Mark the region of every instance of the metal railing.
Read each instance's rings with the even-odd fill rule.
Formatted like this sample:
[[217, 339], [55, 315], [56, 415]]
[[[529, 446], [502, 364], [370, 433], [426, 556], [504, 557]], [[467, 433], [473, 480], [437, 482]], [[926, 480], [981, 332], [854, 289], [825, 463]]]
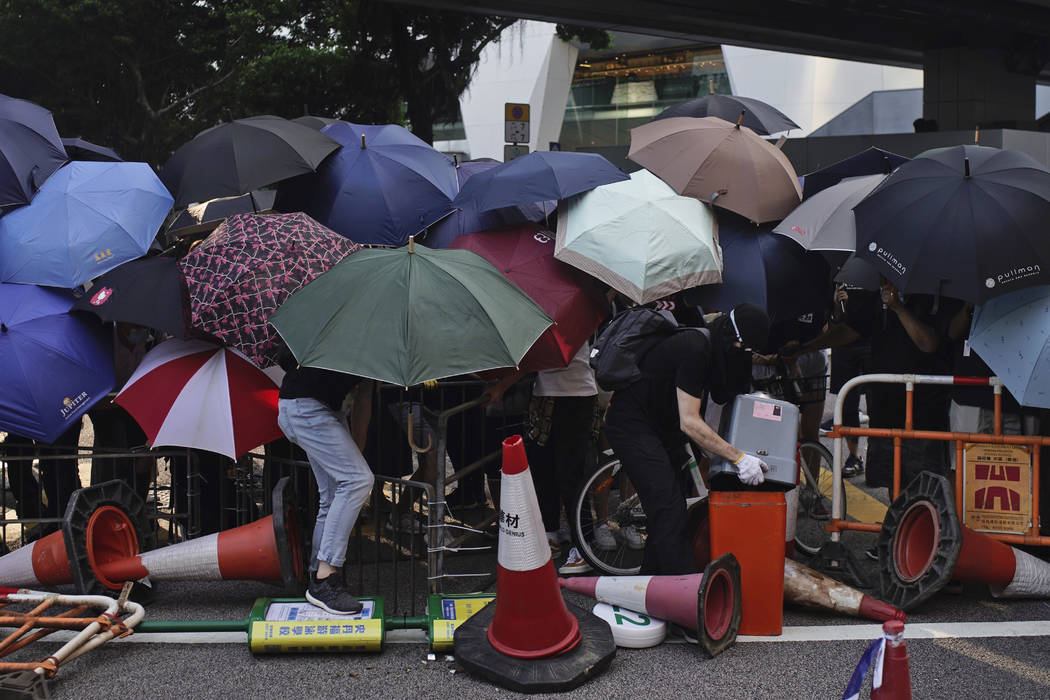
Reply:
[[[848, 437], [889, 438], [893, 440], [893, 480], [890, 493], [891, 501], [896, 499], [901, 489], [901, 446], [904, 439], [922, 439], [954, 442], [956, 456], [955, 497], [957, 513], [963, 514], [963, 455], [965, 442], [973, 443], [1028, 446], [1032, 454], [1032, 521], [1025, 535], [989, 532], [984, 534], [1006, 543], [1042, 546], [1050, 545], [1050, 537], [1039, 535], [1040, 519], [1040, 447], [1050, 446], [1050, 437], [1002, 434], [1002, 382], [996, 377], [958, 377], [945, 375], [895, 374], [869, 374], [852, 378], [844, 384], [837, 395], [834, 414], [834, 428], [826, 437], [835, 438], [833, 454], [832, 517], [827, 527], [833, 542], [839, 542], [842, 531], [880, 532], [882, 523], [853, 522], [843, 519], [844, 507], [842, 492], [843, 440]], [[927, 430], [915, 430], [913, 426], [914, 386], [919, 385], [988, 386], [994, 393], [994, 430], [993, 434]], [[905, 428], [850, 427], [842, 425], [844, 400], [848, 392], [859, 386], [872, 383], [905, 384]]]

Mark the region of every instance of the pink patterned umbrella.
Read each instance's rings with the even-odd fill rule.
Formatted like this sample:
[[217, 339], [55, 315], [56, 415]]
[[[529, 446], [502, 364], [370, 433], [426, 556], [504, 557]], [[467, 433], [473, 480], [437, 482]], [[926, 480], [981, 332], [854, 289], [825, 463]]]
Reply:
[[292, 294], [358, 248], [357, 244], [325, 227], [304, 213], [286, 214], [243, 214], [231, 216], [180, 261], [190, 293], [192, 323], [241, 351], [258, 366], [263, 368], [276, 364], [280, 341], [274, 329], [268, 325], [269, 316]]

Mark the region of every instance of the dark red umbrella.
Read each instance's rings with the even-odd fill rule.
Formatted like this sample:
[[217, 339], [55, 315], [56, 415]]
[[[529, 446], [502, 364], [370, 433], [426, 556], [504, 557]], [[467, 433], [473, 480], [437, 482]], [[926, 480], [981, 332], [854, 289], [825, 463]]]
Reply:
[[590, 280], [573, 268], [553, 258], [555, 234], [531, 223], [511, 227], [458, 236], [448, 247], [469, 250], [486, 259], [543, 308], [555, 323], [544, 332], [520, 362], [520, 370], [529, 371], [565, 367], [596, 329], [607, 313], [607, 305], [601, 295], [590, 288]]

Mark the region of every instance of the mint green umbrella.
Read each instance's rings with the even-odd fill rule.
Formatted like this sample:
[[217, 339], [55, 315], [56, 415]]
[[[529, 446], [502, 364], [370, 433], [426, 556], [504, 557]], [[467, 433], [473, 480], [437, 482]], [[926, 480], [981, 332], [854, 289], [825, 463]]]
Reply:
[[291, 296], [269, 319], [301, 365], [319, 367], [384, 381], [406, 387], [430, 380], [490, 369], [515, 366], [552, 321], [543, 309], [483, 258], [467, 250], [433, 250], [411, 243], [399, 249], [365, 249], [349, 256]]

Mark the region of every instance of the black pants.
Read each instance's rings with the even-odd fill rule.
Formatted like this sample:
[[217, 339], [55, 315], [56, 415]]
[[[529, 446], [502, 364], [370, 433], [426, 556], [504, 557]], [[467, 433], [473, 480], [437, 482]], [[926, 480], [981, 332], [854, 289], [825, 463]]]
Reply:
[[[81, 488], [77, 458], [67, 459], [41, 459], [39, 463], [40, 483], [34, 478], [31, 459], [8, 463], [8, 478], [10, 486], [18, 504], [17, 509], [21, 518], [34, 519], [42, 517], [58, 518], [63, 516], [68, 502], [74, 491]], [[76, 454], [83, 419], [78, 419], [50, 445], [19, 436], [8, 434], [3, 444], [3, 452], [12, 457], [20, 457]], [[47, 503], [45, 508], [40, 492], [46, 495]]]
[[588, 457], [597, 396], [580, 397], [579, 396], [552, 397], [554, 404], [551, 429], [545, 444], [541, 446], [528, 439], [525, 445], [545, 529], [550, 533], [559, 529], [561, 507], [569, 514], [584, 475], [588, 473]]
[[607, 418], [605, 433], [616, 455], [621, 461], [638, 494], [646, 515], [648, 536], [640, 574], [665, 575], [689, 574], [698, 572], [687, 526], [685, 495], [680, 481], [681, 467], [687, 459], [684, 436], [659, 431], [640, 407], [629, 401], [617, 402], [615, 396]]

